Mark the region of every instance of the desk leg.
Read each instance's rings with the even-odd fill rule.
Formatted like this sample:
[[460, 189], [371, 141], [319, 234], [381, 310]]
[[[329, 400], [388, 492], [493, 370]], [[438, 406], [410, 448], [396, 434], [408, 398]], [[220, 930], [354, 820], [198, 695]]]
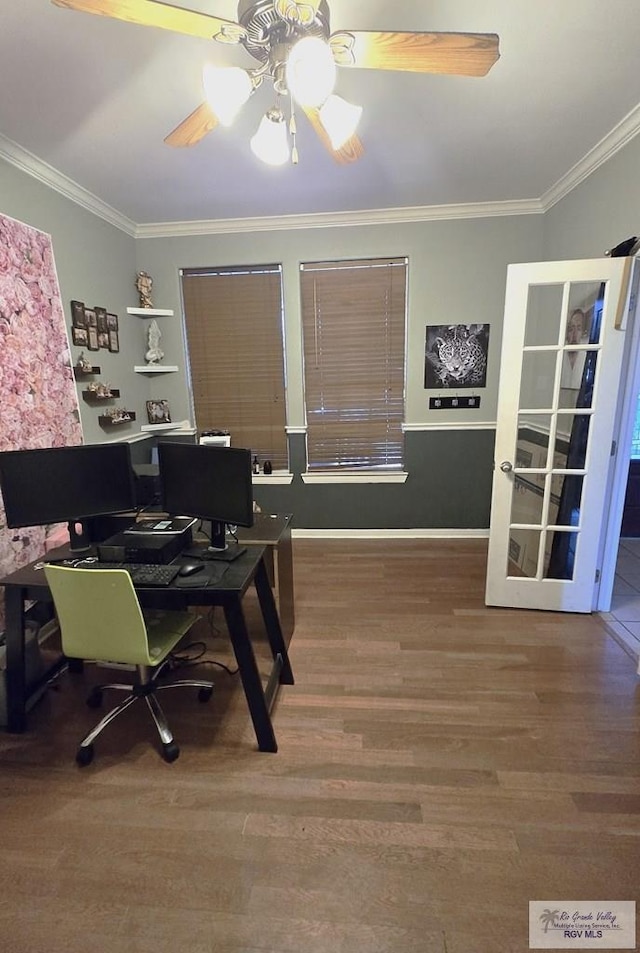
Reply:
[[288, 526], [277, 544], [276, 554], [277, 562], [276, 566], [277, 576], [278, 612], [283, 635], [288, 645], [294, 632], [295, 622], [294, 587], [293, 556], [291, 530]]
[[294, 684], [294, 680], [275, 602], [266, 567], [263, 560], [261, 560], [256, 572], [254, 581], [272, 653], [274, 659], [281, 658], [281, 667], [279, 681], [283, 684]]
[[26, 690], [24, 605], [23, 590], [19, 587], [8, 587], [4, 589], [5, 601], [6, 627], [6, 691], [7, 713], [7, 731], [14, 733], [23, 733], [26, 728], [26, 713], [25, 696]]
[[277, 744], [260, 675], [249, 636], [240, 599], [224, 605], [224, 613], [238, 667], [260, 751], [277, 753]]

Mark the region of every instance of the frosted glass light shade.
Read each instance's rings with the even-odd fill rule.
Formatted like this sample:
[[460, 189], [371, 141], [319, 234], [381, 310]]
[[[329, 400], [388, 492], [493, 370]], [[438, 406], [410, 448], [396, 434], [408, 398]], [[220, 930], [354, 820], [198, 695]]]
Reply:
[[252, 91], [252, 84], [247, 72], [239, 67], [215, 67], [207, 62], [203, 69], [203, 83], [206, 99], [216, 117], [223, 126], [230, 126], [241, 107], [247, 102]]
[[319, 111], [320, 119], [331, 141], [332, 146], [336, 151], [354, 134], [363, 111], [362, 107], [354, 105], [336, 95], [330, 95]]
[[331, 49], [327, 43], [318, 37], [305, 37], [296, 43], [291, 50], [286, 67], [286, 77], [288, 88], [297, 101], [303, 106], [318, 106], [324, 102], [333, 90], [336, 79], [336, 66]]
[[281, 110], [272, 109], [262, 118], [258, 130], [251, 140], [251, 148], [255, 155], [267, 164], [277, 166], [282, 165], [288, 161], [290, 154], [286, 124]]

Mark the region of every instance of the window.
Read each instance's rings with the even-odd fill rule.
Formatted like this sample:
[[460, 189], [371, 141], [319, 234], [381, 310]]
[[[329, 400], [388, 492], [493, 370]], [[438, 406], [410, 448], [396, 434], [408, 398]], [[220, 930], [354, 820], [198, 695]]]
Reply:
[[403, 442], [407, 258], [334, 262], [315, 262], [301, 265], [301, 282], [308, 467], [309, 471], [359, 469], [401, 470], [403, 463]]
[[274, 470], [288, 469], [283, 338], [282, 293], [281, 265], [196, 269], [186, 269], [181, 273], [187, 344], [196, 423], [199, 430], [229, 430], [232, 446], [249, 448], [260, 461], [270, 460]]

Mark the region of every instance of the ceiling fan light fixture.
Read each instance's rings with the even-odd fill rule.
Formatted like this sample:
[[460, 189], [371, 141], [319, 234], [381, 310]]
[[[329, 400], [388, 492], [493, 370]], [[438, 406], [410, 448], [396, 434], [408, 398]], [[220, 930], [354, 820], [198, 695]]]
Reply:
[[203, 83], [206, 99], [212, 111], [223, 126], [230, 126], [241, 108], [248, 100], [254, 87], [247, 71], [238, 67], [215, 67], [208, 62], [203, 69]]
[[336, 81], [336, 64], [329, 44], [319, 37], [309, 36], [298, 41], [292, 48], [287, 59], [286, 76], [288, 88], [297, 101], [303, 106], [320, 106], [332, 92]]
[[278, 107], [272, 107], [262, 118], [258, 130], [251, 140], [251, 149], [257, 157], [267, 164], [275, 166], [283, 165], [289, 160], [290, 152], [287, 131], [287, 127], [283, 113]]
[[362, 107], [350, 103], [339, 96], [331, 94], [321, 107], [319, 111], [320, 120], [329, 137], [334, 150], [340, 149], [354, 134], [361, 117], [363, 111]]

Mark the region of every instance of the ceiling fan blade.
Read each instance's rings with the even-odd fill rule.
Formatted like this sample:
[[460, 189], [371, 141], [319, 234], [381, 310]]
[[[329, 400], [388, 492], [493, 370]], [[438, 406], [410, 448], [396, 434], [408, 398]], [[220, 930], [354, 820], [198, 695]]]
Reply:
[[340, 31], [330, 36], [330, 44], [337, 64], [343, 66], [474, 76], [485, 76], [499, 57], [499, 39], [497, 34], [384, 32], [364, 31]]
[[160, 2], [160, 0], [52, 0], [53, 5], [78, 11], [101, 15], [138, 24], [158, 27], [180, 33], [209, 39], [213, 38], [222, 42], [237, 43], [246, 35], [245, 29], [239, 24], [218, 17], [192, 11]]
[[364, 148], [361, 141], [358, 136], [354, 134], [338, 149], [334, 149], [329, 136], [322, 123], [320, 117], [319, 110], [314, 107], [303, 107], [304, 112], [320, 140], [325, 147], [339, 164], [347, 164], [358, 160], [364, 153]]
[[218, 120], [206, 102], [198, 107], [169, 134], [164, 140], [167, 145], [178, 147], [185, 147], [194, 145], [200, 141], [218, 125]]

